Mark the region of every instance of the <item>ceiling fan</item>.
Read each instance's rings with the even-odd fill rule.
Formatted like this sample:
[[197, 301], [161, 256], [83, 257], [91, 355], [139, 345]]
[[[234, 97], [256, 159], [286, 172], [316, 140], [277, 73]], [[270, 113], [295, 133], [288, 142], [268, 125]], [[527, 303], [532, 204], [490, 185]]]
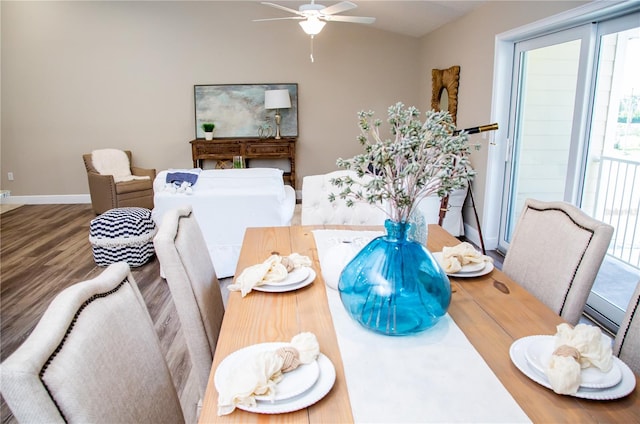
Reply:
[[257, 19], [253, 22], [263, 21], [284, 20], [294, 19], [295, 20], [301, 20], [300, 24], [306, 34], [313, 36], [318, 34], [323, 28], [326, 23], [331, 21], [366, 24], [371, 24], [375, 22], [375, 18], [371, 17], [345, 16], [339, 14], [339, 13], [354, 9], [358, 6], [350, 1], [344, 1], [328, 7], [320, 4], [316, 4], [315, 0], [311, 0], [311, 3], [302, 5], [296, 10], [278, 4], [267, 2], [261, 2], [265, 5], [283, 10], [298, 16], [277, 18]]

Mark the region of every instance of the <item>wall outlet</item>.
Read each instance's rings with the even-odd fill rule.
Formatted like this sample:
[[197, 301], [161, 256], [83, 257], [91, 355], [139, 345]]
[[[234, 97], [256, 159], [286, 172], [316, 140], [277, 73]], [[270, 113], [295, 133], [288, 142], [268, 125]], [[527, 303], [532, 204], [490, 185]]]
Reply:
[[14, 176], [13, 172], [8, 172], [8, 180], [10, 181], [14, 181]]

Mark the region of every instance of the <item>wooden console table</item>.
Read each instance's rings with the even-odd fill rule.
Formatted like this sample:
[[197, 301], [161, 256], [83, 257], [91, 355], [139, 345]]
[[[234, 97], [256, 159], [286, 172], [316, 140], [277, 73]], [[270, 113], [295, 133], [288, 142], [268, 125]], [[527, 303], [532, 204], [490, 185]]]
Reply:
[[232, 160], [234, 156], [243, 156], [244, 159], [288, 159], [290, 163], [290, 172], [285, 172], [283, 176], [284, 182], [295, 188], [295, 146], [296, 138], [292, 137], [286, 137], [281, 139], [267, 138], [269, 139], [255, 138], [217, 138], [210, 141], [203, 139], [197, 139], [190, 141], [192, 148], [192, 158], [194, 167], [202, 167], [203, 160]]

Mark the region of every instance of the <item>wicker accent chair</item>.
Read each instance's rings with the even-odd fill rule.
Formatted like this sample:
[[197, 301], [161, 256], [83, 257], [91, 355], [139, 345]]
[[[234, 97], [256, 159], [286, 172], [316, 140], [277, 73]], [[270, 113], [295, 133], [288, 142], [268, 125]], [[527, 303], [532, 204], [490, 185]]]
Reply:
[[50, 304], [34, 330], [20, 347], [0, 365], [1, 389], [3, 396], [18, 422], [49, 423], [69, 422], [76, 423], [100, 422], [119, 423], [183, 423], [184, 417], [177, 394], [147, 307], [126, 263], [120, 262], [111, 265], [96, 278], [72, 285], [58, 294]]
[[613, 227], [590, 217], [576, 207], [566, 202], [545, 202], [527, 198], [503, 264], [502, 270], [511, 278], [530, 292], [571, 324], [576, 325], [579, 320], [613, 234]]
[[[96, 214], [101, 214], [110, 209], [124, 207], [141, 207], [149, 209], [153, 209], [154, 205], [153, 200], [154, 195], [153, 188], [153, 184], [156, 174], [156, 169], [148, 169], [131, 166], [131, 174], [135, 176], [148, 176], [149, 179], [118, 182], [116, 183], [112, 175], [102, 175], [97, 171], [92, 162], [92, 154], [84, 154], [83, 159], [87, 173], [92, 206]], [[131, 165], [132, 163], [132, 153], [128, 150], [124, 150], [127, 156]]]
[[204, 398], [216, 346], [224, 314], [224, 308], [220, 286], [202, 233], [190, 206], [186, 206], [165, 212], [158, 232], [154, 239], [154, 244], [161, 269], [161, 274], [166, 278], [178, 315], [186, 341], [199, 391], [200, 399], [193, 403], [194, 408]]
[[613, 352], [617, 356], [623, 361], [638, 375], [640, 375], [640, 282], [639, 282], [636, 287], [628, 306], [622, 323], [615, 338]]

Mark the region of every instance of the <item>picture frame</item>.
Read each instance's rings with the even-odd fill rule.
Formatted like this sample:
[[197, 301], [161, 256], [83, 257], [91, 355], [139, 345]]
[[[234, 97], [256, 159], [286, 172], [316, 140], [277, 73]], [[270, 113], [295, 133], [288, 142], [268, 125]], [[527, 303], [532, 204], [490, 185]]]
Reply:
[[447, 69], [432, 69], [432, 91], [431, 106], [433, 110], [448, 110], [453, 120], [454, 125], [457, 121], [458, 96], [460, 73], [460, 66], [455, 65]]
[[288, 89], [290, 96], [291, 108], [279, 110], [281, 117], [280, 131], [282, 137], [298, 137], [298, 83], [283, 83], [281, 84], [222, 84], [194, 85], [195, 119], [195, 132], [196, 138], [204, 138], [203, 123], [212, 121], [215, 125], [214, 138], [252, 138], [259, 137], [263, 138], [269, 128], [275, 133], [275, 122], [274, 117], [276, 110], [266, 110], [264, 106], [264, 92], [268, 90]]

